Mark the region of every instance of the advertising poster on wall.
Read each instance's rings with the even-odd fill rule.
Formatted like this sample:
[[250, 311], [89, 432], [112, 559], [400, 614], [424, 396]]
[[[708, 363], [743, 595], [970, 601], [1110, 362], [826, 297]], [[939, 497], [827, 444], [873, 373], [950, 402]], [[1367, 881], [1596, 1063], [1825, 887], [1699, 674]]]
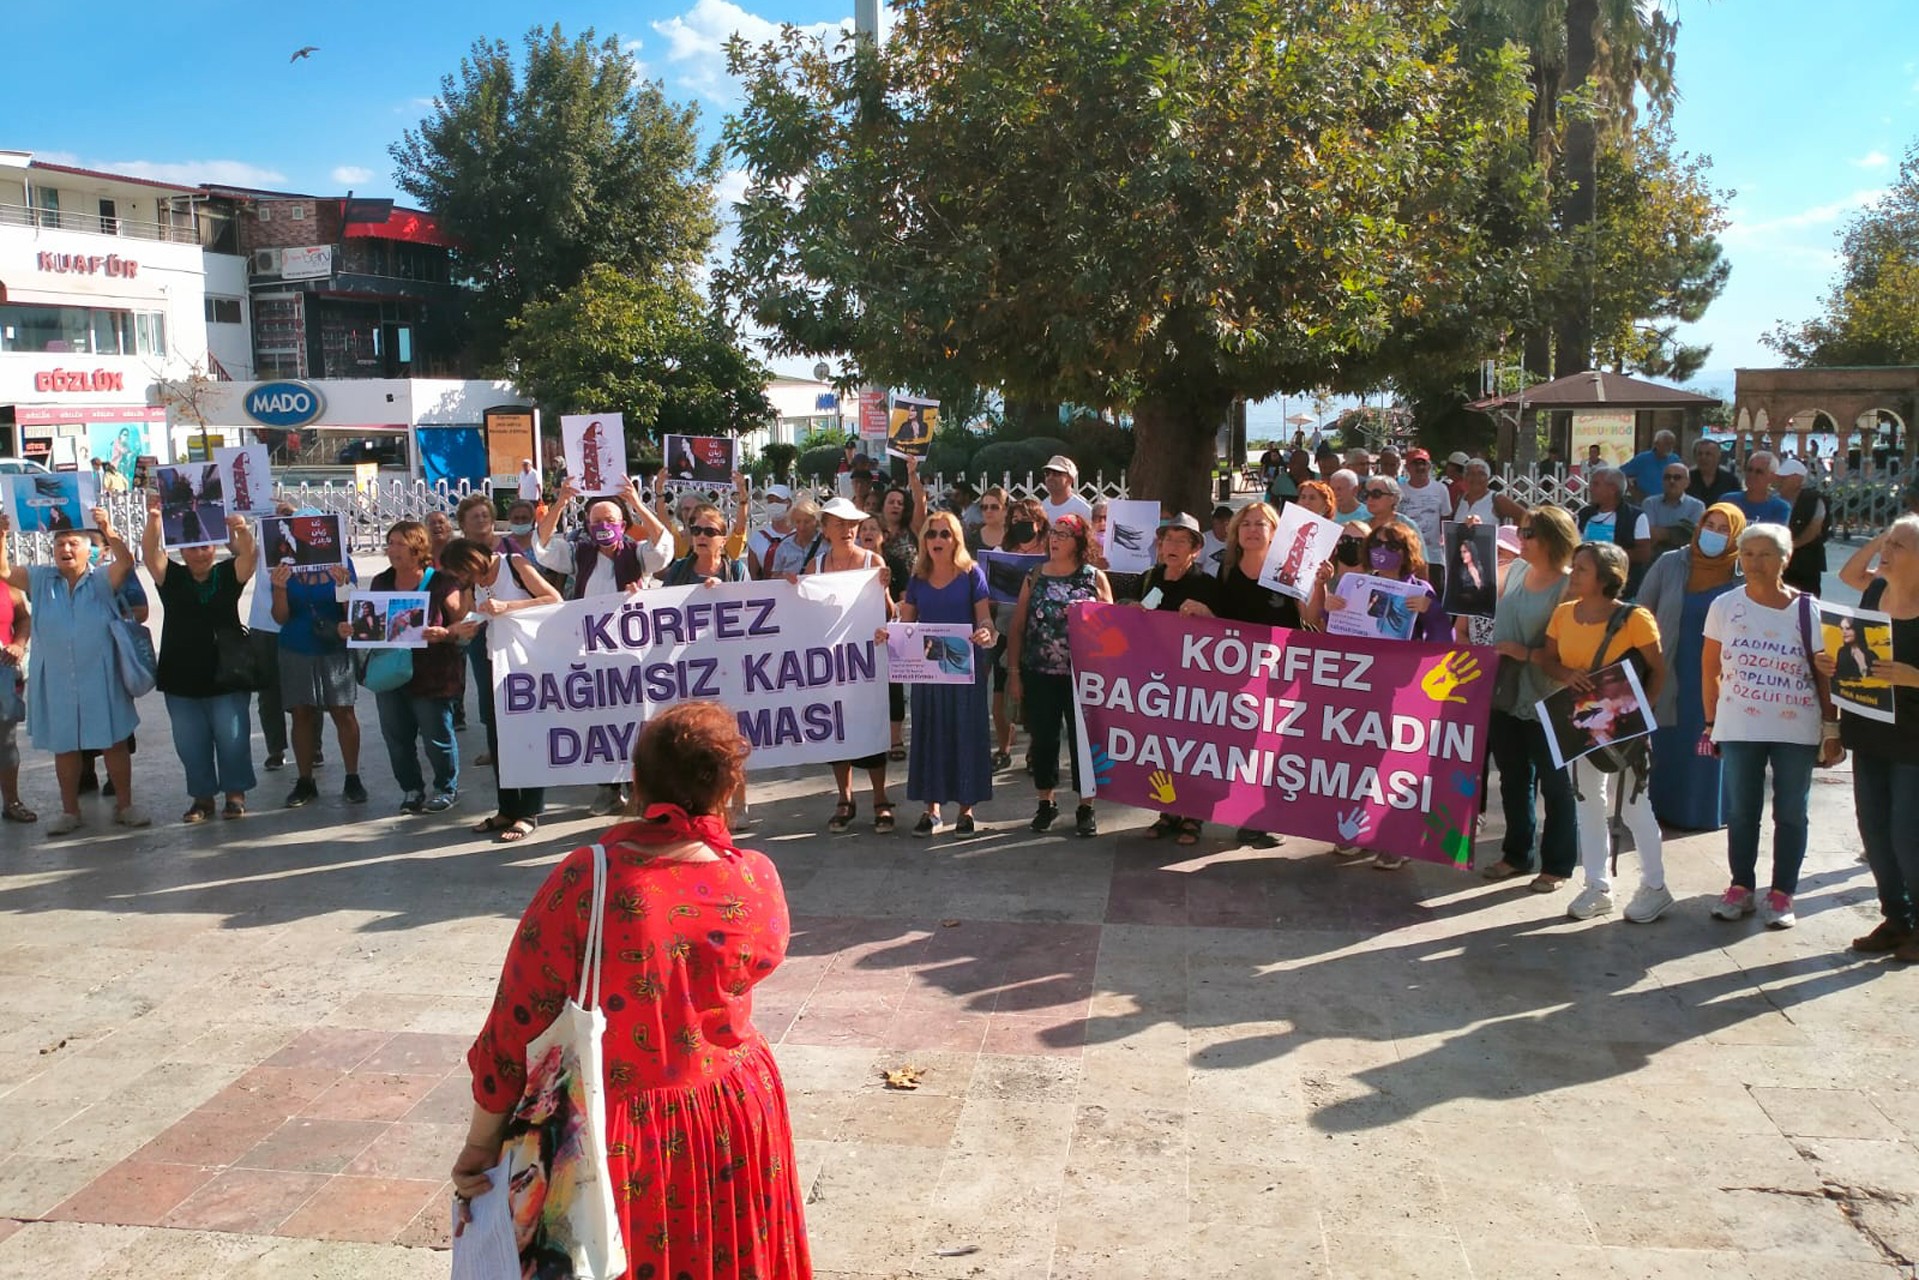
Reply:
[[109, 463], [121, 477], [131, 477], [140, 456], [152, 451], [146, 423], [92, 422], [87, 425], [87, 457]]
[[1573, 465], [1582, 469], [1586, 467], [1593, 447], [1598, 445], [1600, 461], [1608, 465], [1617, 466], [1629, 460], [1635, 452], [1636, 414], [1632, 411], [1581, 410], [1572, 413], [1571, 437]]

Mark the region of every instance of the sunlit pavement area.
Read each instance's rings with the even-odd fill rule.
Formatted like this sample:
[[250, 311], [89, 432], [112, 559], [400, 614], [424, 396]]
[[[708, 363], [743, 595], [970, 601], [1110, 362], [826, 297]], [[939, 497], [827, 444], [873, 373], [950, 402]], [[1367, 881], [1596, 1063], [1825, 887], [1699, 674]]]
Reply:
[[[865, 792], [855, 833], [821, 835], [832, 801], [824, 769], [755, 776], [753, 840], [780, 865], [796, 922], [790, 957], [756, 1001], [789, 1083], [815, 1263], [825, 1277], [1573, 1276], [1806, 1278], [1903, 1275], [1919, 1252], [1919, 1021], [1909, 972], [1845, 951], [1878, 917], [1843, 770], [1820, 774], [1796, 930], [1709, 920], [1706, 907], [1726, 883], [1722, 834], [1668, 842], [1675, 908], [1654, 925], [1566, 920], [1568, 899], [1431, 865], [1383, 873], [1300, 839], [1256, 852], [1215, 827], [1192, 849], [1143, 839], [1144, 814], [1108, 807], [1098, 839], [1030, 833], [1031, 789], [1015, 764], [971, 839], [916, 840], [897, 764], [898, 834], [874, 836]], [[42, 835], [57, 806], [50, 762], [29, 752], [23, 787], [42, 825], [0, 829], [0, 1093], [0, 1275], [177, 1278], [445, 1276], [450, 1165], [469, 1106], [463, 1054], [484, 1015], [515, 918], [551, 861], [598, 830], [584, 789], [562, 791], [534, 841], [502, 847], [466, 831], [489, 810], [490, 778], [470, 770], [461, 806], [439, 817], [403, 818], [374, 733], [363, 767], [373, 802], [347, 807], [333, 745], [314, 807], [281, 811], [292, 770], [266, 774], [245, 819], [178, 826], [185, 800], [158, 696], [145, 699], [135, 790], [157, 825], [140, 833], [111, 827], [109, 799], [87, 798], [88, 828], [64, 841]], [[887, 1090], [881, 1071], [912, 1064], [925, 1074], [916, 1092]], [[1497, 820], [1482, 831], [1481, 859], [1497, 857]], [[462, 749], [484, 748], [476, 715]]]

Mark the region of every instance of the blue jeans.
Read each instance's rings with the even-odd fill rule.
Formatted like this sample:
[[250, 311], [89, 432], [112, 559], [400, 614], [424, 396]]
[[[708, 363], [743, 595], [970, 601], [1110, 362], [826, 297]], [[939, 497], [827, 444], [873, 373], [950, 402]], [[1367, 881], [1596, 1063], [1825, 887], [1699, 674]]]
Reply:
[[1759, 742], [1728, 742], [1720, 744], [1727, 815], [1729, 869], [1733, 885], [1756, 890], [1756, 872], [1767, 767], [1771, 765], [1772, 781], [1773, 864], [1770, 888], [1789, 895], [1794, 894], [1807, 845], [1809, 791], [1820, 748], [1814, 745]]
[[1490, 716], [1488, 758], [1498, 769], [1506, 830], [1501, 849], [1503, 861], [1523, 870], [1532, 870], [1534, 837], [1538, 826], [1535, 815], [1535, 794], [1545, 802], [1545, 821], [1539, 842], [1540, 872], [1570, 878], [1578, 864], [1576, 804], [1569, 772], [1553, 765], [1543, 724], [1495, 711]]
[[1898, 927], [1911, 928], [1917, 921], [1912, 891], [1919, 883], [1919, 764], [1902, 763], [1874, 754], [1855, 752], [1852, 757], [1856, 816], [1864, 850], [1878, 890], [1883, 916]]
[[376, 694], [381, 729], [394, 777], [403, 792], [422, 792], [426, 790], [415, 742], [423, 742], [434, 777], [435, 792], [457, 794], [459, 778], [458, 746], [453, 727], [454, 700], [450, 698], [430, 698], [414, 696], [399, 690]]
[[170, 694], [164, 695], [175, 747], [183, 766], [189, 795], [197, 799], [249, 792], [257, 783], [250, 750], [250, 693], [234, 692], [205, 697], [189, 697]]

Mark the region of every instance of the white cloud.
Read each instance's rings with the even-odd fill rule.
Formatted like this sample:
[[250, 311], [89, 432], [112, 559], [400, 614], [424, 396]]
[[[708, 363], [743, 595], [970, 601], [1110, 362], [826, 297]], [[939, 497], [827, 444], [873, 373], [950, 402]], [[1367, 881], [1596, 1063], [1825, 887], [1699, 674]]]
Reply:
[[1865, 169], [1878, 169], [1886, 167], [1890, 162], [1890, 157], [1881, 151], [1875, 149], [1851, 162], [1854, 167]]
[[279, 171], [235, 160], [214, 159], [179, 162], [113, 161], [83, 166], [105, 172], [188, 186], [207, 184], [247, 187], [271, 187], [285, 185], [287, 177]]
[[[738, 101], [738, 88], [726, 70], [725, 44], [735, 33], [753, 45], [768, 42], [778, 35], [782, 25], [746, 10], [728, 0], [696, 0], [691, 10], [651, 24], [653, 31], [665, 41], [665, 59], [674, 88], [728, 106]], [[834, 23], [813, 23], [800, 28], [807, 34], [831, 39], [838, 33], [852, 29], [849, 19]]]
[[335, 184], [351, 187], [366, 183], [375, 177], [374, 171], [361, 166], [343, 165], [331, 169], [330, 176]]
[[1721, 238], [1729, 243], [1749, 243], [1780, 238], [1780, 233], [1789, 233], [1833, 225], [1849, 214], [1875, 203], [1887, 193], [1884, 188], [1859, 189], [1847, 197], [1788, 214], [1757, 220], [1736, 219], [1722, 233]]

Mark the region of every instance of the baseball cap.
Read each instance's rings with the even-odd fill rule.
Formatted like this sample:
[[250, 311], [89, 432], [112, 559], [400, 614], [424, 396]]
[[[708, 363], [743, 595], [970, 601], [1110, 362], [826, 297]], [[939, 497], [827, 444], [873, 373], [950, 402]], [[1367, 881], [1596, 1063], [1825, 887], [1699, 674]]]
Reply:
[[1042, 472], [1054, 471], [1062, 473], [1077, 483], [1078, 477], [1077, 465], [1070, 459], [1062, 455], [1054, 455], [1043, 465]]
[[792, 500], [791, 490], [788, 486], [781, 484], [768, 485], [764, 492], [764, 499], [769, 502], [780, 502], [790, 504]]
[[821, 517], [829, 516], [852, 521], [864, 521], [869, 514], [846, 497], [835, 497], [820, 508]]
[[1775, 472], [1776, 478], [1806, 477], [1809, 473], [1804, 463], [1795, 458], [1787, 458], [1777, 465]]
[[1231, 505], [1221, 504], [1214, 507], [1211, 514], [1214, 519], [1225, 517], [1229, 518], [1235, 513]]
[[1404, 456], [1404, 460], [1408, 462], [1419, 461], [1431, 461], [1431, 454], [1423, 448], [1413, 447]]
[[1464, 467], [1470, 464], [1471, 460], [1470, 456], [1463, 451], [1455, 451], [1447, 457], [1446, 461], [1448, 465]]

